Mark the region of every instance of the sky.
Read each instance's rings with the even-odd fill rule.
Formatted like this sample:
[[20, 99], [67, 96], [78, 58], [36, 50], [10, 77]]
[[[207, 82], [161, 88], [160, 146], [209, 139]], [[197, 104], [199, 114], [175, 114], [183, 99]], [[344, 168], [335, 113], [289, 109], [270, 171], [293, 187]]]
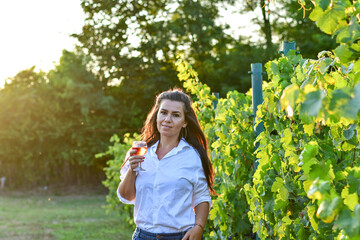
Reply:
[[[64, 49], [71, 51], [77, 42], [77, 40], [69, 36], [74, 33], [80, 33], [85, 19], [85, 15], [80, 5], [80, 0], [4, 0], [0, 2], [0, 29], [1, 33], [0, 42], [0, 88], [3, 87], [6, 78], [15, 76], [20, 71], [36, 66], [37, 71], [41, 69], [46, 72], [53, 68], [60, 58]], [[234, 12], [236, 8], [226, 10], [219, 13], [224, 16], [220, 21], [232, 24], [229, 33], [236, 35], [240, 34], [249, 36], [258, 30], [255, 26], [249, 27], [249, 23], [250, 15], [246, 16]]]

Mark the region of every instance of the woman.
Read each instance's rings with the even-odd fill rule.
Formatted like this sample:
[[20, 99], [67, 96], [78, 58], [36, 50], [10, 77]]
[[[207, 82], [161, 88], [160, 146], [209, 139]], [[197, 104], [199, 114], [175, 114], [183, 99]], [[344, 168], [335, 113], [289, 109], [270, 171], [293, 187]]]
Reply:
[[[208, 156], [207, 141], [202, 131], [195, 113], [191, 106], [191, 101], [190, 97], [178, 89], [162, 92], [156, 99], [156, 103], [148, 115], [142, 131], [142, 139], [147, 142], [148, 150], [144, 157], [135, 155], [136, 150], [131, 150], [127, 153], [126, 162], [121, 170], [121, 182], [118, 189], [118, 197], [123, 203], [134, 204], [134, 216], [137, 227], [132, 240], [153, 239], [194, 240], [201, 240], [211, 204], [210, 192], [215, 193], [213, 187], [213, 174], [212, 165]], [[136, 172], [132, 170], [138, 167], [139, 162], [146, 171]]]

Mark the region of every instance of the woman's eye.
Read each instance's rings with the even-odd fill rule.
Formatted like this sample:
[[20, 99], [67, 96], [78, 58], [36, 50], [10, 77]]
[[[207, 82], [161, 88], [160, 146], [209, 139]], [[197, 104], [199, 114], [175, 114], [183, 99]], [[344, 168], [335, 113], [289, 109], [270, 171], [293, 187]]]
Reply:
[[176, 117], [180, 117], [180, 115], [179, 114], [175, 114], [172, 116]]

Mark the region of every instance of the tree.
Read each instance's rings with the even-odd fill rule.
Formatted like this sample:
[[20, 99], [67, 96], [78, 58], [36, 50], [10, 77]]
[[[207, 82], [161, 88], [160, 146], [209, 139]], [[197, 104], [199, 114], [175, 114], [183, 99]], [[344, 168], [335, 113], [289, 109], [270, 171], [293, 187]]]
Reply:
[[[57, 141], [62, 143], [57, 147], [56, 157], [61, 158], [63, 172], [67, 174], [66, 179], [77, 179], [81, 178], [74, 170], [79, 171], [79, 168], [84, 168], [82, 175], [87, 179], [93, 174], [98, 174], [105, 163], [96, 162], [94, 156], [98, 152], [104, 149], [108, 140], [112, 134], [116, 132], [118, 119], [116, 117], [118, 104], [112, 96], [106, 96], [103, 85], [87, 67], [87, 60], [81, 52], [69, 52], [64, 50], [63, 55], [55, 69], [50, 71], [48, 75], [49, 81], [47, 94], [51, 93], [52, 96], [48, 96], [56, 109], [53, 113], [53, 117], [61, 123], [53, 125], [58, 125], [58, 135], [53, 138], [54, 142], [48, 147], [51, 149]], [[93, 171], [97, 167], [101, 169]], [[82, 182], [83, 178], [78, 181]]]
[[[34, 71], [35, 67], [20, 72], [14, 77], [9, 79], [10, 81], [6, 83], [4, 88], [0, 92], [0, 175], [7, 177], [9, 186], [20, 185], [22, 180], [26, 179], [34, 182], [32, 171], [38, 164], [42, 157], [41, 144], [41, 124], [42, 118], [38, 114], [40, 109], [44, 109], [45, 101], [39, 97], [39, 90], [45, 81], [43, 72], [37, 73]], [[38, 169], [44, 170], [45, 166], [41, 165]]]
[[113, 97], [106, 95], [101, 82], [87, 68], [87, 61], [81, 53], [64, 51], [59, 63], [56, 67], [47, 74], [42, 72], [38, 73], [34, 71], [34, 67], [20, 72], [8, 82], [0, 92], [0, 175], [8, 177], [10, 187], [30, 187], [47, 184], [63, 185], [76, 184], [98, 184], [103, 177], [102, 169], [105, 165], [105, 159], [95, 160], [94, 154], [104, 150], [111, 135], [116, 132], [117, 122], [116, 109], [119, 107]]
[[[280, 41], [296, 41], [298, 48], [305, 57], [315, 58], [317, 53], [322, 50], [328, 50], [333, 49], [336, 45], [335, 40], [330, 36], [325, 34], [318, 28], [317, 28], [315, 23], [309, 19], [310, 10], [314, 7], [310, 2], [306, 2], [302, 9], [298, 0], [292, 0], [288, 1], [284, 0], [278, 0], [274, 1], [266, 0], [242, 1], [240, 7], [240, 13], [247, 12], [253, 12], [254, 16], [252, 22], [260, 27], [260, 33], [264, 38], [266, 47], [263, 55], [267, 62], [278, 55], [276, 49]], [[232, 0], [224, 0], [227, 4], [235, 5], [240, 2]], [[262, 13], [258, 16], [257, 16], [259, 12]], [[274, 38], [277, 39], [275, 43]]]
[[255, 13], [256, 9], [260, 9], [261, 13], [262, 19], [255, 17], [252, 20], [254, 23], [260, 26], [261, 33], [264, 34], [266, 47], [264, 56], [266, 60], [270, 60], [276, 54], [274, 50], [275, 50], [275, 47], [273, 41], [272, 25], [270, 16], [271, 18], [272, 11], [270, 11], [270, 4], [271, 4], [270, 0], [257, 0], [253, 1], [246, 1], [244, 4], [244, 10], [242, 11], [251, 11]]
[[[89, 53], [99, 67], [98, 73], [104, 83], [111, 84], [114, 79], [118, 80], [120, 89], [115, 91], [120, 94], [124, 107], [128, 107], [132, 102], [136, 106], [144, 106], [140, 108], [142, 112], [147, 112], [151, 104], [155, 93], [180, 84], [177, 79], [174, 65], [177, 53], [182, 52], [185, 56], [198, 70], [200, 79], [212, 86], [215, 92], [224, 92], [221, 85], [231, 86], [241, 91], [246, 91], [249, 85], [243, 82], [250, 81], [239, 76], [232, 76], [241, 69], [245, 69], [243, 65], [239, 65], [234, 69], [229, 69], [227, 60], [242, 57], [232, 57], [236, 54], [243, 56], [241, 52], [233, 52], [241, 43], [224, 33], [225, 26], [221, 26], [215, 22], [218, 16], [217, 0], [206, 1], [192, 0], [160, 0], [132, 1], [128, 0], [118, 1], [109, 1], [87, 0], [82, 3], [83, 9], [88, 16], [82, 33], [75, 35], [81, 43], [81, 47]], [[134, 114], [134, 118], [142, 117]], [[250, 68], [250, 64], [247, 64], [246, 68]]]

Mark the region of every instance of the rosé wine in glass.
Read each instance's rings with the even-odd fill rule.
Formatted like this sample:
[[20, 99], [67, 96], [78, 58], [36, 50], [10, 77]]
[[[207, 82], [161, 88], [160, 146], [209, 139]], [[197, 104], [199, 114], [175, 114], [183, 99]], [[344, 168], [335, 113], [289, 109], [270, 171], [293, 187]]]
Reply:
[[[133, 150], [136, 150], [135, 156], [136, 155], [144, 156], [146, 154], [147, 150], [147, 145], [145, 141], [134, 141], [132, 147]], [[141, 163], [138, 164], [140, 165], [136, 168], [132, 170], [135, 171], [144, 171], [146, 170], [141, 167]]]

